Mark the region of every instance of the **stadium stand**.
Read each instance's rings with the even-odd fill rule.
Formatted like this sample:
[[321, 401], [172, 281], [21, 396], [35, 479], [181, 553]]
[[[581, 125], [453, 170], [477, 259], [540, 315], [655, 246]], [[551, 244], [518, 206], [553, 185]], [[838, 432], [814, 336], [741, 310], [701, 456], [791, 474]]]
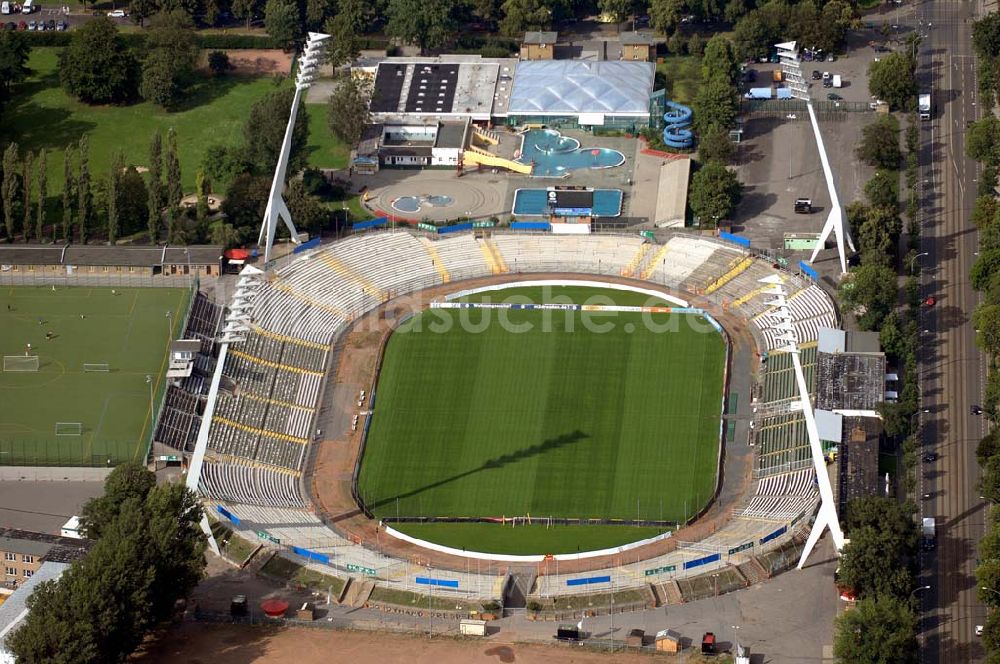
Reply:
[[[208, 449], [198, 485], [210, 505], [223, 505], [242, 520], [238, 527], [249, 534], [264, 529], [289, 546], [311, 547], [315, 551], [336, 551], [339, 570], [350, 563], [378, 570], [379, 579], [405, 580], [410, 563], [393, 559], [344, 538], [309, 511], [299, 485], [331, 346], [350, 321], [389, 298], [421, 288], [508, 271], [630, 275], [687, 292], [699, 293], [752, 323], [765, 361], [761, 384], [755, 389], [757, 414], [752, 439], [756, 446], [755, 491], [729, 522], [700, 543], [683, 543], [673, 553], [607, 570], [618, 589], [658, 586], [663, 596], [691, 598], [706, 592], [703, 584], [691, 582], [685, 591], [679, 580], [726, 569], [725, 587], [751, 584], [775, 571], [780, 553], [797, 541], [816, 500], [803, 417], [790, 406], [797, 393], [789, 354], [775, 351], [775, 340], [766, 327], [762, 277], [778, 274], [785, 284], [808, 383], [814, 385], [818, 327], [836, 325], [837, 317], [832, 301], [819, 286], [712, 238], [677, 234], [661, 245], [624, 235], [561, 236], [495, 233], [490, 238], [459, 234], [433, 239], [401, 231], [358, 235], [295, 258], [266, 278], [255, 299], [253, 327], [243, 342], [230, 347], [223, 369], [223, 383], [208, 432]], [[447, 577], [461, 579], [463, 592], [491, 597], [497, 578], [452, 570]], [[536, 580], [535, 595], [569, 595], [566, 582], [581, 575], [543, 575]], [[197, 315], [204, 340], [217, 317], [206, 309]], [[183, 387], [192, 394], [202, 394], [205, 378], [192, 376]], [[674, 569], [670, 580], [646, 573], [651, 569]], [[179, 436], [185, 425], [170, 420], [171, 435]], [[716, 552], [720, 561], [702, 565], [701, 559]]]

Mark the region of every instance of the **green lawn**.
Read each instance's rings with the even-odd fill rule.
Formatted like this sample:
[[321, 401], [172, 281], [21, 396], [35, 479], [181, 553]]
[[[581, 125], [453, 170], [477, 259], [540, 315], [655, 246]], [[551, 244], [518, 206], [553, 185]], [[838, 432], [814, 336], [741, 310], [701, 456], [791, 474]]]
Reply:
[[[77, 101], [63, 90], [58, 79], [58, 48], [34, 48], [28, 61], [33, 74], [23, 84], [15, 86], [13, 98], [5, 110], [0, 128], [0, 139], [18, 141], [22, 155], [27, 150], [48, 149], [48, 190], [50, 197], [59, 194], [63, 186], [63, 151], [68, 144], [76, 144], [85, 133], [90, 140], [90, 167], [93, 178], [101, 177], [109, 170], [113, 150], [123, 149], [127, 163], [142, 167], [147, 164], [150, 136], [159, 129], [164, 135], [171, 126], [177, 131], [184, 191], [193, 191], [196, 174], [208, 147], [214, 144], [236, 145], [242, 142], [242, 128], [252, 104], [275, 87], [271, 77], [239, 77], [203, 78], [191, 88], [181, 108], [169, 113], [147, 102], [125, 106], [90, 106]], [[330, 167], [346, 164], [347, 151], [332, 138], [325, 122], [325, 105], [310, 108], [310, 165]]]
[[525, 286], [506, 288], [494, 291], [485, 291], [459, 298], [463, 302], [511, 302], [597, 304], [612, 304], [622, 306], [674, 306], [663, 300], [639, 292], [583, 286]]
[[[359, 478], [359, 494], [377, 516], [499, 517], [504, 516], [684, 520], [710, 501], [716, 484], [725, 348], [720, 335], [693, 329], [680, 315], [600, 314], [586, 322], [587, 313], [521, 311], [485, 312], [432, 310], [406, 322], [389, 341], [380, 377], [375, 410]], [[608, 540], [606, 531], [581, 527], [582, 534], [544, 538], [531, 528], [522, 529], [534, 553], [574, 549], [580, 540]], [[531, 329], [507, 332], [501, 320]], [[480, 545], [474, 536], [459, 536], [450, 540]], [[625, 304], [633, 295], [615, 293], [616, 301]], [[610, 323], [611, 329], [602, 333], [587, 331]], [[661, 326], [660, 330], [644, 324], [646, 318]], [[461, 319], [473, 324], [465, 332]]]
[[653, 528], [610, 525], [576, 526], [552, 526], [536, 525], [511, 527], [497, 524], [483, 523], [458, 524], [452, 523], [391, 523], [393, 528], [414, 537], [455, 548], [500, 554], [519, 555], [528, 552], [543, 554], [560, 554], [617, 547], [632, 542], [655, 537], [664, 530]]
[[700, 86], [701, 66], [701, 58], [694, 56], [671, 56], [665, 58], [663, 63], [656, 66], [657, 73], [665, 77], [667, 99], [673, 101], [684, 104], [690, 104], [696, 95]]
[[307, 104], [303, 103], [300, 111], [305, 110], [309, 117], [310, 132], [308, 145], [309, 155], [309, 165], [316, 168], [335, 169], [344, 169], [347, 165], [351, 149], [332, 135], [327, 125], [327, 104]]
[[[188, 289], [142, 288], [112, 288], [60, 287], [6, 287], [0, 290], [0, 351], [4, 355], [22, 355], [28, 342], [41, 361], [38, 373], [0, 372], [0, 392], [4, 414], [0, 421], [0, 464], [33, 465], [104, 465], [109, 457], [116, 461], [142, 457], [150, 428], [150, 387], [145, 376], [151, 376], [155, 403], [164, 388], [168, 325], [172, 324], [171, 338], [180, 332], [189, 297]], [[82, 422], [82, 436], [55, 436], [55, 422]], [[83, 372], [83, 363], [109, 363], [110, 373]], [[56, 336], [47, 341], [46, 332]]]

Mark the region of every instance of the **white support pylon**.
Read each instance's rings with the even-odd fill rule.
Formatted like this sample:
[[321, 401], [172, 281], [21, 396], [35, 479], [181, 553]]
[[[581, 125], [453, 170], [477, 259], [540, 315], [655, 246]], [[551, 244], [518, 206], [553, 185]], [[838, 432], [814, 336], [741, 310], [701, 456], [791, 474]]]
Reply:
[[295, 124], [302, 93], [310, 87], [324, 47], [323, 43], [331, 36], [323, 34], [309, 32], [304, 54], [300, 59], [295, 92], [292, 103], [289, 118], [271, 185], [258, 240], [258, 246], [264, 246], [264, 263], [266, 267], [269, 263], [279, 219], [283, 221], [290, 234], [292, 241], [298, 244], [299, 238], [290, 213], [283, 198], [283, 193]]

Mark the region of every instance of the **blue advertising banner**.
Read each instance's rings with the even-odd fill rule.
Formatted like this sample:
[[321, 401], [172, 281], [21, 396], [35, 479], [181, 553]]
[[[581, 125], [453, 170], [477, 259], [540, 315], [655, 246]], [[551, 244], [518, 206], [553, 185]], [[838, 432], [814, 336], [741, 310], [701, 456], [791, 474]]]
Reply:
[[802, 271], [805, 274], [814, 280], [819, 280], [819, 275], [806, 261], [800, 260], [799, 263], [799, 267]]
[[720, 239], [732, 242], [744, 247], [750, 247], [751, 244], [749, 239], [726, 232], [720, 231], [719, 235]]
[[566, 581], [566, 586], [576, 586], [606, 583], [610, 583], [611, 577], [609, 575], [605, 576], [591, 577], [575, 579], [570, 579]]
[[452, 588], [459, 588], [459, 581], [453, 580], [438, 579], [425, 577], [416, 577], [415, 582], [420, 585], [425, 585]]

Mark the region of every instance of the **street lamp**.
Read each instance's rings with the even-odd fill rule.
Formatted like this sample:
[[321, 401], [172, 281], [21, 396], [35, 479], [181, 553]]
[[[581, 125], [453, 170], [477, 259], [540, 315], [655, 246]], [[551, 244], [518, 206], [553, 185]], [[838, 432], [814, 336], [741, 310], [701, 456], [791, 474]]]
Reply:
[[913, 272], [913, 266], [916, 260], [917, 259], [923, 256], [928, 256], [930, 252], [921, 252], [911, 257], [908, 261], [909, 272]]
[[165, 313], [165, 317], [168, 322], [168, 342], [172, 340], [172, 312], [168, 310]]
[[932, 587], [929, 585], [925, 585], [916, 588], [910, 593], [909, 597], [913, 597], [916, 593], [921, 591], [930, 589]]
[[145, 381], [149, 387], [149, 405], [150, 411], [151, 425], [152, 427], [153, 407], [153, 383], [152, 376], [147, 374], [145, 377]]
[[733, 644], [738, 650], [738, 631], [741, 627], [738, 625], [731, 625], [731, 629], [733, 630]]
[[980, 586], [980, 590], [986, 591], [995, 594], [999, 597], [1000, 597], [1000, 591], [987, 587], [983, 586]]

